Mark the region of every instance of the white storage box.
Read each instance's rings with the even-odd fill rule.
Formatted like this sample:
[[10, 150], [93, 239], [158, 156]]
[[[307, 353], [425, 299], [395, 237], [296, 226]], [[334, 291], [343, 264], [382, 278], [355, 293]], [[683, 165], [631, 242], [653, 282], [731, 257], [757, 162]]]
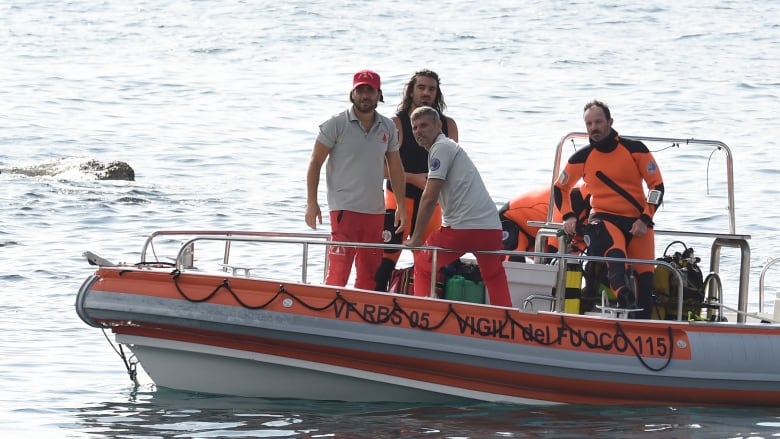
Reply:
[[[552, 291], [556, 281], [558, 269], [558, 265], [535, 264], [503, 261], [513, 306], [527, 311], [550, 310], [553, 298]], [[532, 295], [535, 296], [524, 306], [524, 302]]]

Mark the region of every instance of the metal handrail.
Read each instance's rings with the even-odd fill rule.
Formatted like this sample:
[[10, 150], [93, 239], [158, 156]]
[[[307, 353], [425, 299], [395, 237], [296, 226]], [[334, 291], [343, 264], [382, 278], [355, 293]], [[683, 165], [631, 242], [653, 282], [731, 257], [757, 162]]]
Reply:
[[[196, 231], [162, 231], [154, 233], [147, 238], [142, 251], [142, 261], [146, 261], [146, 250], [151, 247], [155, 237], [164, 236], [193, 236], [182, 244], [177, 254], [175, 264], [178, 269], [185, 269], [185, 251], [199, 241], [224, 241], [226, 250], [223, 256], [223, 268], [229, 265], [229, 243], [240, 242], [290, 244], [298, 244], [302, 246], [303, 257], [301, 281], [307, 284], [308, 249], [310, 245], [355, 247], [360, 248], [394, 249], [398, 250], [431, 251], [433, 255], [433, 267], [435, 267], [439, 252], [461, 252], [457, 250], [429, 246], [409, 247], [403, 245], [329, 241], [327, 235], [307, 233], [237, 232], [233, 231], [219, 232], [205, 231], [201, 235]], [[560, 261], [555, 291], [564, 291], [565, 283], [565, 262], [569, 260], [632, 263], [666, 267], [677, 277], [678, 299], [677, 319], [682, 320], [683, 292], [683, 277], [678, 268], [662, 260], [627, 259], [598, 256], [577, 255], [564, 253], [554, 253], [499, 250], [501, 251], [477, 251], [467, 252], [474, 254], [492, 254], [504, 256], [523, 256], [529, 258], [547, 258]], [[557, 294], [555, 310], [563, 311], [563, 294]], [[435, 287], [436, 275], [431, 275], [430, 296], [436, 297]]]
[[[224, 270], [228, 271], [230, 251], [230, 245], [233, 240], [247, 240], [251, 238], [312, 239], [328, 240], [331, 235], [320, 233], [296, 233], [274, 232], [232, 231], [206, 231], [184, 230], [165, 230], [154, 232], [148, 236], [143, 245], [141, 253], [141, 263], [147, 262], [147, 250], [153, 247], [153, 242], [156, 237], [165, 236], [189, 236], [198, 235], [198, 237], [187, 241], [180, 248], [174, 261], [178, 269], [189, 268], [195, 241], [208, 237], [212, 240], [225, 240], [225, 247], [222, 264]], [[302, 253], [303, 259], [301, 277], [303, 282], [307, 282], [308, 276], [308, 244], [304, 243]]]
[[[759, 281], [759, 313], [764, 313], [764, 297], [765, 277], [768, 270], [771, 266], [779, 262], [780, 262], [780, 258], [775, 258], [766, 263], [762, 270], [760, 274]], [[779, 306], [777, 299], [775, 302], [775, 307]], [[775, 315], [778, 315], [778, 311], [775, 309]]]
[[329, 239], [331, 235], [322, 233], [297, 233], [275, 232], [236, 231], [224, 231], [184, 230], [162, 230], [151, 233], [144, 242], [141, 253], [141, 262], [147, 262], [146, 257], [147, 251], [152, 245], [154, 238], [161, 236], [180, 236], [205, 235], [229, 237], [234, 236], [242, 236], [247, 237], [251, 236], [258, 237], [272, 237], [295, 238], [308, 238]]

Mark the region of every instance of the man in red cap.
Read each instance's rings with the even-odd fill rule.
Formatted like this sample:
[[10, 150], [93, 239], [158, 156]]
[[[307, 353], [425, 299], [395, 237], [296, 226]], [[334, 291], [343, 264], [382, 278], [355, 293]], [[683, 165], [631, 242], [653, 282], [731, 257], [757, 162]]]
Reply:
[[[405, 189], [404, 171], [401, 163], [397, 130], [392, 120], [376, 112], [378, 102], [383, 102], [380, 77], [377, 73], [370, 70], [361, 70], [354, 75], [350, 100], [353, 105], [348, 109], [333, 116], [319, 126], [320, 130], [315, 142], [307, 173], [307, 201], [305, 219], [307, 226], [316, 230], [317, 221], [322, 225], [322, 216], [317, 195], [322, 165], [327, 159], [326, 170], [327, 199], [330, 213], [331, 239], [338, 242], [382, 243], [385, 208], [383, 193], [384, 170], [386, 165], [391, 183], [396, 188], [395, 195], [399, 206], [395, 218], [396, 231], [400, 232], [406, 225], [406, 212], [404, 207]], [[328, 285], [344, 286], [348, 281], [353, 262], [356, 267], [355, 287], [372, 290], [375, 286], [374, 276], [381, 261], [382, 253], [381, 248], [359, 248], [344, 246], [328, 246], [328, 268], [325, 281]]]

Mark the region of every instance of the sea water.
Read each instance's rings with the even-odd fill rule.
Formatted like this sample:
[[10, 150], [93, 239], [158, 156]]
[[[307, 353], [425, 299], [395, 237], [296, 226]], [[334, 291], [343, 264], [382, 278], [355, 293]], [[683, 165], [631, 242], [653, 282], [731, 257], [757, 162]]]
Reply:
[[[780, 410], [756, 408], [521, 406], [486, 404], [443, 406], [267, 400], [200, 395], [157, 388], [141, 370], [138, 387], [132, 384], [122, 362], [101, 332], [81, 322], [72, 307], [79, 285], [93, 271], [81, 255], [86, 249], [115, 262], [137, 262], [144, 237], [158, 229], [217, 229], [304, 232], [305, 173], [319, 122], [347, 107], [352, 73], [367, 67], [380, 72], [385, 101], [378, 109], [389, 116], [400, 102], [403, 85], [415, 70], [427, 67], [440, 73], [448, 114], [458, 122], [461, 144], [475, 161], [497, 205], [525, 190], [551, 184], [555, 144], [568, 132], [583, 131], [582, 106], [594, 97], [610, 104], [617, 129], [621, 134], [722, 140], [734, 153], [736, 232], [751, 235], [751, 291], [757, 290], [760, 268], [778, 252], [778, 116], [780, 112], [780, 4], [775, 1], [502, 1], [307, 1], [165, 0], [128, 2], [8, 0], [0, 4], [0, 263], [0, 429], [9, 437], [326, 437], [349, 438], [406, 437], [444, 438], [527, 437], [770, 438], [780, 434]], [[713, 149], [711, 162], [695, 162], [683, 146], [655, 147], [668, 186], [665, 202], [656, 218], [658, 228], [725, 232], [724, 152]], [[136, 181], [96, 181], [73, 166], [89, 159], [127, 162], [135, 169]], [[29, 177], [11, 169], [59, 162], [75, 164], [52, 175]], [[721, 267], [733, 279], [740, 253], [727, 249]], [[769, 272], [767, 297], [774, 297], [780, 274]], [[707, 260], [708, 243], [688, 242]], [[289, 265], [289, 259], [280, 258], [274, 270]], [[578, 146], [566, 144], [565, 156]], [[670, 241], [658, 242], [660, 253]]]

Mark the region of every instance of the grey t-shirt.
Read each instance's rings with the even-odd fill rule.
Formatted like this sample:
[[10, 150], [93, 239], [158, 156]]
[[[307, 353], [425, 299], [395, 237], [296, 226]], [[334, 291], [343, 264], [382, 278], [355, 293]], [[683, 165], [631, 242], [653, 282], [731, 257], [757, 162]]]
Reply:
[[384, 179], [385, 153], [399, 150], [397, 129], [391, 119], [377, 113], [374, 125], [366, 132], [355, 115], [353, 107], [335, 115], [320, 125], [320, 131], [316, 140], [331, 149], [326, 165], [326, 177], [328, 206], [331, 211], [342, 210], [373, 214], [383, 214], [385, 209], [383, 183]]
[[442, 225], [457, 229], [502, 229], [496, 206], [489, 194], [476, 167], [463, 149], [454, 141], [441, 134], [436, 139], [429, 152], [429, 167], [428, 178], [444, 180], [439, 197], [443, 217]]

